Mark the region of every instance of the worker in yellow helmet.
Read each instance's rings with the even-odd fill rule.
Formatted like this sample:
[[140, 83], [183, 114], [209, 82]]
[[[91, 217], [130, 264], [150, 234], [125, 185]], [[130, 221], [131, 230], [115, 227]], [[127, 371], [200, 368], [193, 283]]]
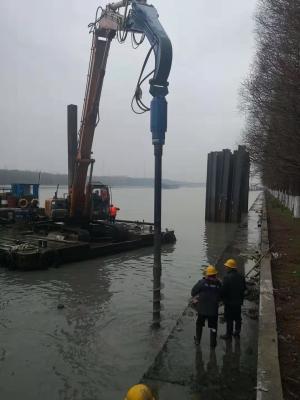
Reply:
[[135, 385], [129, 389], [124, 400], [155, 400], [155, 399], [150, 389], [147, 385], [142, 384], [138, 384], [136, 385]]
[[223, 280], [222, 293], [221, 293], [224, 304], [224, 315], [226, 322], [226, 334], [221, 336], [221, 338], [227, 340], [231, 340], [233, 336], [239, 339], [240, 335], [242, 322], [241, 313], [241, 307], [243, 303], [244, 297], [244, 293], [246, 288], [245, 279], [237, 270], [237, 262], [233, 259], [228, 259], [224, 264], [227, 272]]
[[198, 315], [196, 323], [196, 335], [194, 339], [196, 345], [199, 345], [201, 340], [203, 328], [207, 319], [208, 323], [208, 326], [210, 330], [210, 347], [215, 349], [217, 342], [218, 310], [221, 292], [221, 283], [217, 277], [217, 271], [215, 267], [211, 265], [208, 265], [205, 271], [205, 275], [192, 289], [191, 293], [192, 297], [197, 299], [196, 305], [195, 305]]

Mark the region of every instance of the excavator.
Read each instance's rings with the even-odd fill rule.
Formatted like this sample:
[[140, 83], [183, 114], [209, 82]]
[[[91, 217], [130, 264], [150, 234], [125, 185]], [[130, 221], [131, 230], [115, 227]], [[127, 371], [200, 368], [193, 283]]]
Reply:
[[[171, 43], [158, 18], [158, 14], [154, 6], [147, 4], [147, 0], [123, 0], [116, 3], [108, 4], [105, 8], [99, 7], [96, 13], [95, 21], [89, 26], [93, 36], [88, 75], [78, 140], [78, 147], [74, 167], [72, 184], [69, 189], [70, 217], [77, 220], [90, 218], [93, 198], [92, 172], [94, 161], [92, 157], [92, 147], [95, 129], [99, 121], [99, 105], [111, 42], [115, 38], [121, 43], [125, 41], [129, 33], [132, 35], [132, 42], [136, 48], [147, 38], [150, 44], [150, 49], [144, 63], [134, 94], [132, 107], [135, 102], [139, 110], [134, 112], [141, 113], [151, 110], [151, 123], [152, 139], [154, 146], [162, 146], [167, 125], [167, 104], [165, 97], [168, 93], [168, 78], [172, 61], [172, 48]], [[150, 92], [153, 97], [150, 108], [145, 105], [142, 100], [141, 84], [151, 75], [142, 76], [151, 52], [155, 53], [155, 65], [150, 82]], [[87, 181], [89, 168], [90, 172], [88, 182]], [[140, 34], [138, 40], [136, 34]]]
[[[37, 268], [49, 266], [58, 257], [64, 261], [93, 257], [143, 246], [154, 245], [153, 314], [156, 322], [160, 311], [160, 243], [174, 243], [176, 239], [174, 232], [169, 230], [161, 233], [161, 193], [162, 153], [167, 127], [167, 109], [168, 79], [172, 62], [172, 48], [171, 43], [159, 20], [158, 13], [153, 5], [147, 4], [147, 0], [123, 0], [116, 3], [107, 4], [105, 8], [98, 7], [94, 22], [89, 25], [92, 36], [92, 44], [86, 88], [79, 133], [77, 129], [77, 111], [71, 131], [72, 145], [68, 145], [69, 163], [69, 190], [65, 197], [58, 197], [58, 186], [53, 198], [46, 203], [45, 210], [47, 218], [43, 216], [31, 225], [34, 233], [39, 235], [38, 248], [33, 248], [28, 256], [18, 247], [11, 252], [11, 245], [6, 245], [4, 254], [8, 259], [7, 263], [17, 268]], [[92, 147], [95, 130], [99, 120], [99, 106], [109, 51], [113, 38], [123, 43], [130, 34], [134, 48], [141, 45], [147, 37], [150, 47], [142, 67], [134, 92], [131, 104], [132, 110], [139, 115], [150, 110], [150, 128], [155, 159], [154, 212], [154, 222], [120, 221], [107, 221], [107, 211], [111, 201], [111, 192], [107, 185], [92, 180], [94, 163]], [[146, 105], [142, 99], [142, 85], [148, 78], [152, 97], [150, 107]], [[152, 52], [155, 60], [154, 69], [149, 73], [145, 73], [146, 66]], [[72, 110], [71, 104], [68, 108], [68, 120]], [[32, 257], [35, 257], [36, 266], [33, 267]], [[29, 239], [34, 243], [36, 236]], [[48, 240], [52, 245], [47, 248]], [[33, 244], [25, 242], [25, 246]], [[85, 242], [79, 244], [73, 241]], [[60, 242], [59, 247], [54, 244]]]
[[[108, 187], [100, 183], [96, 185], [92, 182], [93, 168], [95, 161], [92, 157], [92, 147], [95, 130], [99, 121], [99, 106], [110, 47], [113, 38], [122, 44], [130, 34], [133, 47], [137, 48], [142, 44], [145, 38], [149, 40], [150, 48], [143, 64], [130, 106], [135, 113], [140, 114], [150, 111], [150, 129], [152, 133], [152, 142], [154, 146], [155, 164], [155, 196], [154, 225], [158, 227], [157, 232], [161, 234], [160, 222], [161, 204], [161, 172], [162, 150], [165, 140], [165, 133], [167, 129], [167, 109], [168, 79], [172, 62], [172, 44], [160, 22], [158, 13], [154, 6], [147, 3], [147, 0], [122, 0], [118, 2], [107, 4], [105, 8], [98, 7], [94, 22], [89, 25], [92, 41], [85, 95], [79, 131], [71, 158], [71, 174], [69, 164], [69, 192], [65, 202], [65, 210], [61, 213], [66, 215], [66, 220], [71, 223], [86, 226], [94, 220], [107, 220], [107, 212], [111, 199], [111, 193]], [[149, 78], [151, 99], [150, 108], [143, 102], [141, 86]], [[143, 76], [151, 52], [155, 56], [154, 70]], [[58, 215], [57, 209], [53, 214], [51, 207], [55, 209], [57, 203], [63, 200], [57, 197], [50, 200], [48, 215]]]

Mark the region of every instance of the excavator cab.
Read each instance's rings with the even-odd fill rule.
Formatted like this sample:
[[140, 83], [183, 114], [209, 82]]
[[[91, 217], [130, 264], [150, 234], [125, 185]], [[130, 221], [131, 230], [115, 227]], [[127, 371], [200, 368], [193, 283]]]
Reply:
[[45, 202], [45, 214], [50, 220], [58, 222], [62, 222], [63, 221], [67, 218], [68, 214], [68, 199], [66, 198], [57, 198], [53, 197], [52, 199], [46, 199]]
[[105, 185], [101, 183], [91, 183], [91, 220], [107, 220], [109, 215], [110, 198], [111, 198], [109, 186]]

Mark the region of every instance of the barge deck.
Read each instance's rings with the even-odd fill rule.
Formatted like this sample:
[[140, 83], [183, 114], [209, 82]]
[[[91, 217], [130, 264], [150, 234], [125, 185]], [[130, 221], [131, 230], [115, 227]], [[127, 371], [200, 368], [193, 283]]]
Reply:
[[[132, 250], [143, 247], [152, 246], [154, 237], [153, 230], [153, 224], [144, 222], [122, 221], [115, 224], [101, 223], [92, 226], [90, 231], [75, 228], [57, 224], [47, 225], [42, 227], [36, 224], [21, 226], [14, 224], [10, 226], [0, 226], [0, 266], [4, 268], [25, 270], [46, 269], [50, 267], [57, 267], [66, 263], [84, 260]], [[174, 232], [166, 230], [162, 235], [162, 243], [174, 243], [176, 240]], [[95, 226], [103, 233], [103, 230], [111, 230], [112, 234], [98, 235], [95, 231]]]

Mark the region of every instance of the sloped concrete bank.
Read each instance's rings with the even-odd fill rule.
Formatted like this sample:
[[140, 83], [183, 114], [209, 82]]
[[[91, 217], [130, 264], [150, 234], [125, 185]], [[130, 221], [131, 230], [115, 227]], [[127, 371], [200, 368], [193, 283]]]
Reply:
[[261, 253], [266, 256], [261, 260], [260, 275], [260, 296], [259, 319], [258, 350], [257, 377], [257, 400], [282, 400], [283, 398], [278, 352], [278, 346], [277, 329], [272, 277], [271, 266], [271, 259], [268, 230], [265, 196], [264, 197], [262, 212], [261, 231]]
[[[256, 267], [261, 247], [261, 219], [263, 203], [263, 195], [261, 194], [254, 203], [248, 214], [237, 229], [234, 240], [229, 244], [220, 256], [217, 265], [221, 278], [224, 271], [223, 263], [225, 259], [232, 257], [237, 259], [240, 271], [252, 279], [254, 296], [246, 300], [242, 309], [243, 317], [243, 323], [241, 339], [228, 342], [218, 339], [218, 347], [212, 351], [209, 346], [209, 330], [205, 330], [200, 348], [196, 347], [193, 342], [195, 327], [195, 314], [193, 310], [187, 307], [177, 321], [176, 325], [156, 357], [153, 363], [143, 376], [142, 382], [147, 383], [154, 391], [156, 398], [162, 400], [180, 400], [184, 399], [199, 400], [204, 398], [208, 400], [255, 400], [262, 391], [257, 389], [258, 314], [259, 308], [258, 272]], [[222, 320], [223, 308], [219, 309], [220, 319], [218, 336], [225, 332], [225, 324]], [[199, 279], [201, 273], [199, 267]]]
[[[217, 266], [222, 276], [222, 266], [225, 259], [232, 256], [237, 259], [241, 272], [255, 280], [260, 270], [258, 282], [258, 295], [246, 300], [243, 309], [243, 327], [240, 341], [224, 342], [219, 340], [216, 350], [209, 350], [209, 335], [207, 329], [200, 348], [195, 347], [192, 340], [195, 326], [195, 315], [190, 308], [186, 308], [152, 364], [143, 376], [142, 382], [147, 383], [154, 391], [157, 399], [164, 400], [200, 399], [215, 400], [283, 400], [278, 354], [277, 332], [271, 269], [271, 258], [269, 246], [266, 208], [264, 195], [262, 192], [249, 211], [249, 213], [237, 230], [234, 241], [226, 248], [220, 257]], [[225, 326], [220, 320], [219, 329], [219, 334], [224, 333]], [[260, 260], [260, 268], [254, 268]]]

